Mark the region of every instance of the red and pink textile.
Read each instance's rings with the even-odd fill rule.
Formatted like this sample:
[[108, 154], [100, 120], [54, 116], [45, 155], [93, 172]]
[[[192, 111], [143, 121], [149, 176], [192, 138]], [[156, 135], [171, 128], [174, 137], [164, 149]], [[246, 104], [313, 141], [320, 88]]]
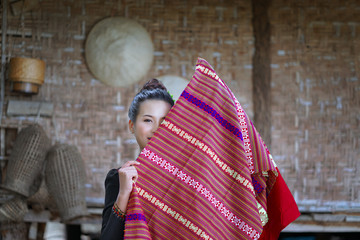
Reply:
[[[278, 171], [269, 152], [258, 133], [232, 92], [205, 60], [199, 58], [192, 79], [151, 140], [141, 153], [138, 160], [141, 164], [138, 168], [139, 176], [135, 194], [139, 201], [135, 213], [142, 209], [146, 218], [151, 239], [259, 239], [264, 229], [263, 239], [276, 239], [280, 231], [299, 216], [298, 208], [290, 192]], [[144, 239], [136, 236], [137, 231], [143, 235], [144, 228], [141, 223], [136, 228], [132, 221], [145, 222], [138, 219], [126, 220], [125, 239]], [[273, 194], [272, 189], [276, 186], [277, 191]], [[271, 228], [267, 229], [265, 224], [270, 224]], [[277, 204], [279, 199], [286, 199]], [[128, 211], [133, 211], [131, 206]], [[281, 178], [282, 182], [276, 182]]]
[[151, 240], [150, 232], [146, 221], [146, 218], [143, 211], [143, 206], [140, 202], [139, 195], [137, 191], [135, 189], [135, 183], [133, 189], [134, 189], [131, 193], [129, 200], [127, 212], [125, 220], [125, 230], [124, 239], [132, 239]]

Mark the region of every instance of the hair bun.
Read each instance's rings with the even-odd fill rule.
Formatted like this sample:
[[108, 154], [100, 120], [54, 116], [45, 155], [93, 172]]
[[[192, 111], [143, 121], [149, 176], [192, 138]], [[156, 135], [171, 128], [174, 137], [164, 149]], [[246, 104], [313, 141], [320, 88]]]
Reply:
[[167, 91], [166, 87], [157, 79], [152, 79], [150, 80], [145, 84], [144, 85], [140, 91], [140, 92], [144, 90], [159, 89], [161, 89]]

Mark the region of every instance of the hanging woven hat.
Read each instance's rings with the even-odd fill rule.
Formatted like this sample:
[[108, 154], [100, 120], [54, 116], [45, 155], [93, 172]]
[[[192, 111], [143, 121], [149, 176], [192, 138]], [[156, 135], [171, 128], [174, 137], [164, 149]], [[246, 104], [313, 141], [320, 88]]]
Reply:
[[85, 178], [86, 176], [81, 155], [75, 146], [64, 144], [57, 144], [50, 149], [47, 158], [45, 173], [45, 180], [50, 194], [54, 199], [63, 222], [67, 222], [76, 218], [82, 217], [88, 215], [85, 198]]
[[111, 17], [103, 20], [96, 24], [91, 30], [87, 38], [85, 46], [85, 54], [86, 62], [90, 70], [97, 79], [108, 85], [118, 87], [122, 87], [130, 85], [139, 81], [145, 76], [153, 61], [154, 49], [152, 41], [146, 29], [138, 23], [136, 21], [121, 17]]
[[0, 210], [0, 222], [6, 222], [4, 221], [14, 222], [18, 222], [23, 221], [24, 215], [28, 212], [28, 208], [25, 199], [21, 197], [15, 197], [17, 198], [6, 201], [4, 204], [1, 205]]
[[13, 148], [10, 154], [7, 166], [5, 181], [1, 188], [9, 190], [27, 197], [31, 195], [35, 192], [33, 188], [35, 181], [41, 175], [46, 154], [50, 146], [50, 142], [43, 129], [38, 124], [34, 124], [22, 129], [17, 136], [14, 143]]
[[188, 84], [190, 82], [184, 78], [174, 75], [163, 75], [156, 78], [159, 80], [164, 84], [169, 92], [172, 96], [175, 101], [179, 98], [181, 94]]

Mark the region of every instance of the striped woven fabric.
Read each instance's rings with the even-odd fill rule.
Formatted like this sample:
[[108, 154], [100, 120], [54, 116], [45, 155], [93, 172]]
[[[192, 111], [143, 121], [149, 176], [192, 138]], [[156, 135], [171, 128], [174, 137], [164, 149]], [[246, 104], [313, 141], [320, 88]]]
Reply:
[[[134, 190], [131, 193], [129, 200], [127, 214], [125, 220], [125, 228], [124, 239], [137, 239], [146, 240], [151, 239], [150, 233], [143, 210], [142, 205], [140, 202], [139, 196], [138, 192]], [[134, 187], [136, 187], [135, 185], [134, 183]]]
[[[192, 79], [151, 140], [141, 153], [138, 160], [141, 164], [138, 168], [139, 178], [137, 185], [138, 196], [146, 218], [152, 239], [259, 239], [264, 225], [268, 222], [267, 211], [267, 198], [278, 176], [278, 172], [269, 152], [252, 123], [231, 91], [204, 59], [198, 59], [195, 72]], [[144, 229], [140, 226], [125, 231], [125, 236], [132, 234], [137, 231], [141, 232]]]

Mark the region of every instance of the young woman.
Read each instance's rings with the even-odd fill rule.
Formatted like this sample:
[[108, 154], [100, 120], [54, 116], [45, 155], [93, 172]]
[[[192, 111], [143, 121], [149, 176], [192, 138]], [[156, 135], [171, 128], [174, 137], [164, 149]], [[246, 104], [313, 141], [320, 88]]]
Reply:
[[[128, 113], [129, 119], [129, 130], [133, 133], [141, 151], [151, 138], [173, 105], [174, 101], [163, 84], [156, 79], [152, 79], [144, 85], [140, 91], [134, 98]], [[133, 182], [136, 182], [138, 175], [136, 168], [140, 163], [136, 161], [127, 161], [121, 168], [110, 170], [105, 180], [105, 206], [103, 210], [102, 219], [101, 239], [106, 240], [117, 239], [115, 240], [123, 239], [124, 234], [125, 218], [129, 197], [132, 190]]]

